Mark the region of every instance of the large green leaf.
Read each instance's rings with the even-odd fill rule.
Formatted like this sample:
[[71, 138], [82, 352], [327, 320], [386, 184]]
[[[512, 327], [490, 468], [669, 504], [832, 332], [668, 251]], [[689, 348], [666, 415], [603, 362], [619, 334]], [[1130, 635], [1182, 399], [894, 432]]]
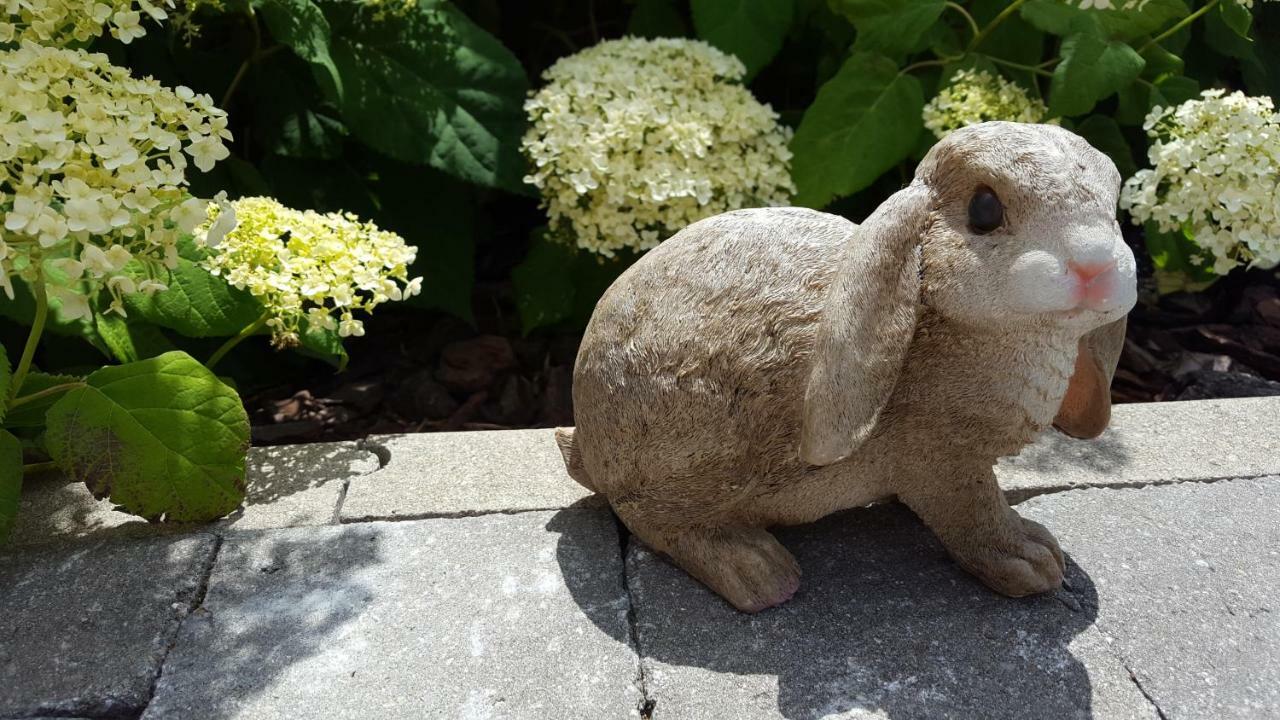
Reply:
[[528, 193], [521, 180], [526, 169], [518, 147], [526, 122], [522, 108], [528, 85], [521, 64], [509, 50], [448, 3], [422, 1], [399, 13], [374, 20], [373, 12], [357, 3], [329, 1], [322, 6], [331, 24], [333, 58], [343, 81], [343, 97], [334, 98], [348, 127], [363, 143], [398, 160], [429, 165], [468, 181]]
[[159, 355], [177, 349], [155, 324], [138, 322], [112, 313], [106, 314], [95, 314], [95, 324], [99, 334], [115, 359], [119, 362], [131, 362]]
[[890, 55], [898, 55], [912, 50], [925, 32], [937, 21], [946, 6], [945, 0], [831, 0], [833, 8], [849, 19], [858, 30], [854, 51], [878, 52]]
[[8, 405], [11, 383], [11, 365], [4, 347], [0, 345], [0, 421], [4, 421]]
[[794, 13], [794, 0], [692, 0], [691, 6], [694, 25], [699, 37], [720, 49], [738, 57], [746, 66], [748, 78], [752, 77], [777, 54], [790, 27]]
[[[1226, 6], [1237, 6], [1230, 0], [1225, 0], [1221, 3], [1222, 13], [1209, 13], [1204, 20], [1204, 40], [1209, 47], [1228, 57], [1244, 60], [1252, 58], [1255, 54], [1253, 41], [1249, 37], [1249, 28], [1252, 17], [1247, 10], [1240, 8], [1235, 11], [1228, 11]], [[1243, 19], [1237, 12], [1244, 12]]]
[[1130, 178], [1137, 170], [1129, 144], [1115, 120], [1106, 115], [1092, 115], [1073, 130], [1083, 137], [1095, 148], [1108, 155], [1115, 165], [1123, 178]]
[[544, 228], [534, 232], [529, 251], [524, 260], [512, 270], [511, 274], [517, 309], [521, 317], [523, 332], [527, 334], [536, 328], [554, 325], [570, 317], [573, 311], [574, 289], [572, 278], [572, 270], [577, 250], [569, 244], [552, 240]]
[[1200, 86], [1196, 80], [1184, 76], [1172, 75], [1158, 79], [1153, 83], [1136, 82], [1120, 92], [1115, 117], [1118, 122], [1124, 125], [1142, 126], [1149, 111], [1156, 106], [1170, 107], [1199, 96]]
[[194, 261], [200, 251], [188, 241], [182, 243], [178, 264], [165, 281], [168, 289], [149, 296], [138, 294], [127, 296], [125, 304], [128, 312], [157, 325], [174, 330], [187, 337], [222, 337], [233, 336], [256, 321], [264, 312], [263, 306], [248, 291], [235, 288], [218, 276], [214, 276]]
[[[349, 132], [338, 116], [338, 109], [326, 101], [305, 63], [294, 57], [282, 56], [258, 66], [246, 91], [253, 92], [253, 126], [268, 152], [293, 158], [332, 160], [340, 157]], [[259, 170], [271, 180], [265, 168]]]
[[18, 511], [23, 475], [23, 457], [21, 443], [15, 436], [5, 430], [0, 430], [0, 544], [6, 542], [11, 532]]
[[629, 18], [627, 28], [627, 35], [649, 38], [670, 37], [687, 37], [688, 27], [674, 0], [637, 0]]
[[1250, 29], [1253, 19], [1251, 11], [1239, 3], [1232, 0], [1226, 0], [1218, 4], [1221, 17], [1224, 23], [1241, 38], [1250, 39]]
[[[47, 411], [61, 396], [55, 393], [22, 404], [11, 409], [0, 426], [11, 428], [39, 428], [45, 425]], [[28, 374], [24, 380], [21, 392], [21, 397], [28, 397], [58, 386], [83, 381], [83, 378], [71, 375], [52, 375], [34, 371]]]
[[334, 62], [331, 51], [331, 32], [327, 19], [319, 7], [310, 0], [253, 0], [275, 40], [289, 47], [300, 57], [310, 64], [317, 82], [331, 97], [341, 98], [343, 94], [343, 80]]
[[1082, 9], [1076, 5], [1062, 0], [1029, 0], [1020, 10], [1022, 18], [1041, 30], [1057, 35], [1064, 36], [1077, 32], [1082, 22], [1095, 24], [1100, 34], [1108, 38], [1122, 40], [1132, 40], [1161, 30], [1187, 15], [1189, 11], [1184, 0], [1146, 0], [1140, 9]]
[[85, 482], [96, 498], [108, 497], [123, 510], [153, 521], [197, 522], [213, 520], [234, 510], [243, 500], [245, 485], [245, 458], [249, 441], [249, 421], [238, 396], [205, 367], [184, 353], [173, 352], [149, 360], [101, 369], [87, 377], [87, 386], [69, 391], [48, 410], [48, 449], [67, 477]]
[[1056, 116], [1072, 116], [1087, 113], [1101, 100], [1128, 86], [1138, 78], [1144, 66], [1144, 60], [1133, 48], [1123, 42], [1107, 40], [1083, 31], [1064, 40], [1061, 53], [1062, 60], [1055, 69], [1051, 82], [1049, 112]]
[[834, 198], [849, 195], [868, 186], [880, 175], [908, 156], [915, 146], [922, 128], [923, 95], [919, 81], [910, 75], [899, 73], [897, 65], [886, 57], [857, 52], [846, 61], [837, 74], [820, 88], [814, 102], [807, 110], [792, 142], [793, 157], [793, 175], [798, 191], [795, 201], [799, 206], [822, 207]]

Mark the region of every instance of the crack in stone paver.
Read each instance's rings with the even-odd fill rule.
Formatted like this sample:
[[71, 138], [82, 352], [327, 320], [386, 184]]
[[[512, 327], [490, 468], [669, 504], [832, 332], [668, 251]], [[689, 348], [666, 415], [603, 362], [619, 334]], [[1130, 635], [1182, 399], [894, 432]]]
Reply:
[[1169, 720], [1153, 697], [1144, 686], [1134, 671], [1127, 663], [1122, 660], [1123, 667], [1127, 672], [1130, 679], [1142, 695], [1150, 704], [1156, 713], [1160, 720]]

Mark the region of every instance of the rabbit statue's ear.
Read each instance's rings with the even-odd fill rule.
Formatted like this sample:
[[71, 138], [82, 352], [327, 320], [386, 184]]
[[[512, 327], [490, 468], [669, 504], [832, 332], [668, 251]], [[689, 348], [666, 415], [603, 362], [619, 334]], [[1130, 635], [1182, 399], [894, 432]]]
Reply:
[[811, 370], [805, 394], [799, 456], [810, 465], [829, 465], [847, 456], [867, 438], [895, 385], [915, 328], [920, 280], [919, 247], [929, 213], [929, 192], [922, 182], [917, 181], [892, 196], [849, 236], [827, 295], [813, 353]]
[[1075, 367], [1065, 395], [1054, 421], [1054, 426], [1063, 433], [1076, 438], [1090, 438], [1099, 436], [1108, 425], [1111, 411], [1110, 387], [1123, 347], [1127, 322], [1125, 317], [1098, 328], [1083, 336], [1079, 341]]

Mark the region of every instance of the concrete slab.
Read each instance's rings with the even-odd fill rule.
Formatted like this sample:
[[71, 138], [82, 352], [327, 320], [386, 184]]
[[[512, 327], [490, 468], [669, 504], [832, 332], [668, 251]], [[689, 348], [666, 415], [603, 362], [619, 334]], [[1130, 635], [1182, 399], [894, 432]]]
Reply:
[[783, 607], [752, 616], [738, 613], [700, 585], [639, 545], [631, 545], [627, 566], [645, 677], [656, 720], [736, 717], [805, 719], [832, 718], [1156, 718], [1154, 711], [1093, 627], [1098, 603], [1094, 581], [1078, 565], [1069, 567], [1071, 588], [1050, 596], [1017, 600], [996, 596], [954, 565], [931, 534], [906, 510], [895, 505], [850, 512], [804, 528], [784, 530], [777, 535], [799, 560], [804, 573], [802, 589]]
[[580, 503], [601, 506], [604, 502], [568, 477], [551, 429], [513, 431], [442, 433], [372, 437], [368, 444], [382, 448], [387, 464], [376, 473], [361, 478], [350, 486], [340, 517], [344, 523], [372, 519], [440, 517], [565, 508]]
[[1019, 509], [1050, 527], [1078, 564], [1089, 572], [1097, 586], [1100, 608], [1096, 626], [1156, 706], [1169, 718], [1280, 718], [1280, 519], [1280, 477], [1130, 490], [1084, 490], [1033, 498]]
[[[335, 522], [339, 500], [349, 478], [379, 469], [379, 458], [353, 441], [309, 445], [254, 448], [250, 450], [247, 465], [247, 495], [245, 505], [216, 526], [231, 529], [252, 529], [329, 524]], [[190, 526], [160, 525], [150, 524], [134, 516], [113, 510], [109, 501], [96, 501], [82, 483], [69, 483], [58, 474], [47, 474], [28, 483], [24, 490], [12, 542], [16, 545], [30, 545], [76, 539], [116, 536], [145, 536], [192, 531]]]
[[628, 641], [627, 604], [615, 523], [607, 513], [591, 510], [565, 511], [242, 533], [227, 536], [202, 606], [185, 622], [144, 718], [288, 718], [307, 717], [590, 718], [625, 717], [638, 706], [637, 659]]
[[194, 602], [215, 550], [216, 538], [206, 533], [182, 538], [114, 539], [74, 548], [17, 549], [0, 556], [0, 706], [0, 717], [29, 717], [35, 715], [117, 717], [135, 715], [146, 705], [155, 676], [182, 617]]
[[1011, 502], [1018, 502], [1035, 495], [1080, 487], [1103, 486], [1129, 486], [1180, 481], [1280, 474], [1280, 397], [1115, 405], [1110, 428], [1100, 438], [1085, 441], [1075, 440], [1054, 431], [1047, 432], [1015, 458], [1003, 459], [996, 473]]

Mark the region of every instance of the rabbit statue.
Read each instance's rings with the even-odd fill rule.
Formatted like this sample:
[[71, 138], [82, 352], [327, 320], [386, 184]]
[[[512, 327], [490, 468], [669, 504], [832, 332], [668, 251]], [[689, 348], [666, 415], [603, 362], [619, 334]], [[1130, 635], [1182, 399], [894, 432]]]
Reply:
[[858, 226], [838, 216], [801, 208], [764, 208], [729, 212], [694, 223], [649, 252], [611, 286], [596, 306], [577, 356], [573, 389], [576, 427], [557, 429], [557, 440], [571, 477], [604, 496], [630, 531], [742, 611], [757, 612], [790, 600], [800, 584], [798, 563], [765, 528], [813, 521], [833, 512], [895, 497], [912, 509], [937, 536], [958, 564], [1003, 595], [1020, 596], [1056, 589], [1063, 578], [1064, 558], [1055, 539], [1043, 526], [1020, 517], [1005, 501], [992, 468], [998, 457], [1015, 454], [1050, 425], [1075, 437], [1101, 434], [1110, 417], [1109, 388], [1123, 342], [1126, 315], [1136, 301], [1135, 259], [1122, 238], [1115, 211], [1121, 179], [1114, 164], [1080, 137], [1056, 126], [989, 122], [954, 131], [929, 151], [911, 181]]

